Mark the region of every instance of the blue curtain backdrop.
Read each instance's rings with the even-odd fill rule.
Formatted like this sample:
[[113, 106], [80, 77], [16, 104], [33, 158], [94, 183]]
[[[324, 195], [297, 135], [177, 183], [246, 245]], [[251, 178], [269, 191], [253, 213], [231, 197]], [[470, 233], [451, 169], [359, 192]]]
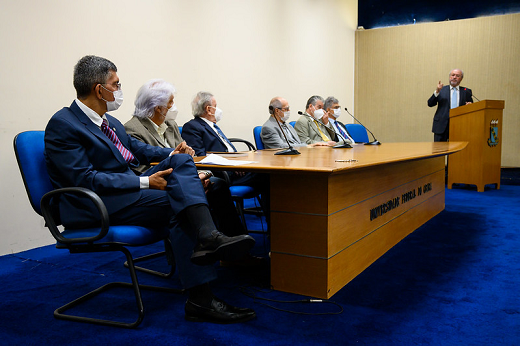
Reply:
[[366, 29], [391, 26], [415, 24], [416, 23], [463, 19], [485, 16], [507, 14], [520, 12], [520, 1], [516, 0], [477, 1], [465, 0], [454, 1], [450, 0], [422, 1], [400, 0], [388, 1], [378, 0], [358, 1], [358, 26], [362, 26]]

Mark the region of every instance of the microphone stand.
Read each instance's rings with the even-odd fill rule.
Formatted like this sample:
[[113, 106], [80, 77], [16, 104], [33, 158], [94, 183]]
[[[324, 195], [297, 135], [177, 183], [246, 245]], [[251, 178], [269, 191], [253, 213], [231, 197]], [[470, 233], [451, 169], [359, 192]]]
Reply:
[[371, 134], [374, 139], [372, 142], [365, 143], [365, 145], [381, 145], [381, 143], [377, 140], [372, 132], [366, 127], [356, 118], [350, 113], [346, 107], [345, 108], [346, 112], [355, 120], [362, 126]]
[[289, 148], [281, 151], [276, 152], [274, 155], [300, 155], [301, 153], [292, 147], [289, 142], [286, 136], [284, 131], [275, 115], [273, 113], [273, 116], [275, 119], [287, 143]]

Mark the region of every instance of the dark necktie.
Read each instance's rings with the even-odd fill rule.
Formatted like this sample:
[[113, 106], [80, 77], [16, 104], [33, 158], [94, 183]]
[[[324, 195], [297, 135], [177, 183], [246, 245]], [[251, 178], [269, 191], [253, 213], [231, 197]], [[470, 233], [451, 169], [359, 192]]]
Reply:
[[129, 163], [133, 161], [134, 157], [132, 153], [127, 149], [123, 146], [116, 134], [108, 125], [108, 121], [104, 119], [102, 124], [101, 127], [102, 132], [112, 141], [119, 151], [123, 157], [126, 162]]
[[221, 130], [221, 129], [215, 124], [213, 125], [220, 137], [224, 140], [232, 147], [235, 152], [237, 151], [235, 147], [233, 145], [227, 138]]
[[339, 125], [337, 121], [334, 121], [334, 123], [340, 134], [343, 138], [344, 139], [349, 139], [349, 138], [346, 133], [342, 130], [340, 125]]

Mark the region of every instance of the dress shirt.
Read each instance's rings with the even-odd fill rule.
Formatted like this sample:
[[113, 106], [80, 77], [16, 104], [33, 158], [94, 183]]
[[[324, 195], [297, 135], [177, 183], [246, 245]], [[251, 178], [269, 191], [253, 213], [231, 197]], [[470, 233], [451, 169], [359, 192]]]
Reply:
[[172, 144], [168, 142], [164, 135], [168, 127], [164, 122], [159, 126], [149, 118], [146, 119], [152, 124], [152, 125], [155, 130], [159, 136], [163, 141], [165, 143], [165, 147], [170, 148], [172, 148]]
[[229, 144], [227, 140], [222, 137], [215, 127], [214, 128], [215, 123], [203, 117], [201, 117], [199, 118], [206, 122], [217, 135], [224, 145], [227, 147], [229, 153], [230, 152], [235, 152], [236, 150]]
[[[459, 104], [460, 96], [460, 85], [454, 88], [457, 90], [457, 104]], [[450, 104], [451, 102], [451, 93], [453, 92], [454, 86], [453, 88], [450, 84]], [[437, 97], [439, 96], [439, 94], [436, 89], [434, 92], [434, 96]]]
[[[75, 101], [78, 106], [87, 116], [93, 123], [101, 129], [101, 126], [103, 122], [103, 120], [106, 120], [108, 125], [108, 120], [105, 115], [101, 116], [100, 117], [98, 113], [91, 109], [80, 101], [79, 99], [75, 99]], [[143, 189], [148, 189], [149, 187], [149, 177], [139, 177], [140, 181], [140, 188]]]

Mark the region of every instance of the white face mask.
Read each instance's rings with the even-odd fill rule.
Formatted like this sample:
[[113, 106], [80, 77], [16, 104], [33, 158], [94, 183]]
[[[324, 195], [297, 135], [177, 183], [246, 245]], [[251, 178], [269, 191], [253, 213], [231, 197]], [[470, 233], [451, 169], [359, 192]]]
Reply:
[[223, 115], [223, 111], [219, 108], [218, 107], [214, 107], [210, 106], [211, 108], [215, 108], [215, 112], [214, 114], [216, 123], [217, 122], [218, 122], [222, 119]]
[[334, 110], [334, 116], [336, 119], [340, 117], [341, 113], [341, 109], [339, 108], [335, 109]]
[[316, 109], [314, 112], [314, 118], [318, 120], [319, 120], [323, 117], [324, 113], [324, 110], [322, 109]]
[[284, 115], [281, 119], [284, 123], [288, 121], [290, 117], [290, 111], [286, 111], [285, 113], [284, 111]]
[[168, 109], [165, 119], [166, 120], [175, 120], [178, 114], [178, 110], [175, 103]]
[[101, 85], [104, 89], [110, 92], [114, 95], [114, 101], [108, 101], [102, 98], [106, 102], [107, 106], [107, 112], [114, 111], [118, 109], [121, 105], [123, 102], [123, 93], [121, 89], [117, 90], [113, 92], [107, 89]]

